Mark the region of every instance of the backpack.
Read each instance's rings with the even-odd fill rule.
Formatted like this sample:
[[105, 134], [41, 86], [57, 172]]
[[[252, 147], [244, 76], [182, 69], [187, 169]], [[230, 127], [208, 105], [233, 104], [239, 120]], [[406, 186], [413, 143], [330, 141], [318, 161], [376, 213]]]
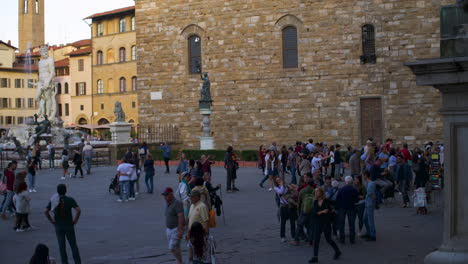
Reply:
[[304, 195], [302, 202], [302, 211], [304, 214], [308, 214], [312, 213], [313, 208], [314, 204], [314, 194], [312, 193], [308, 193]]

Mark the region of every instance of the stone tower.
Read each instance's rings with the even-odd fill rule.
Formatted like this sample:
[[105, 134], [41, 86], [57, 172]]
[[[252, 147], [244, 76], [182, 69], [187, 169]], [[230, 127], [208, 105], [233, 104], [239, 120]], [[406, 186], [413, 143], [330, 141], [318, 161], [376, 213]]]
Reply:
[[30, 47], [35, 47], [44, 44], [44, 0], [19, 0], [18, 9], [18, 26], [19, 46], [20, 52], [25, 52], [28, 47], [28, 43], [30, 43]]

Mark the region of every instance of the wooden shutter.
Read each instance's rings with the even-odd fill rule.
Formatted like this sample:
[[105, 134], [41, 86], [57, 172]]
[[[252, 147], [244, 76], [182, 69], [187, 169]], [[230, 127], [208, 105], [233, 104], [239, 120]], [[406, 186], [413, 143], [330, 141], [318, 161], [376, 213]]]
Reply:
[[292, 26], [288, 26], [283, 29], [283, 67], [286, 68], [297, 68], [298, 66], [298, 47], [297, 30], [296, 28]]
[[199, 73], [201, 69], [201, 39], [200, 37], [196, 35], [192, 35], [188, 40], [188, 44], [189, 44], [188, 48], [189, 58], [189, 72], [192, 73]]
[[79, 96], [79, 83], [76, 83], [76, 96]]
[[84, 87], [84, 94], [82, 95], [86, 95], [86, 82], [83, 83]]

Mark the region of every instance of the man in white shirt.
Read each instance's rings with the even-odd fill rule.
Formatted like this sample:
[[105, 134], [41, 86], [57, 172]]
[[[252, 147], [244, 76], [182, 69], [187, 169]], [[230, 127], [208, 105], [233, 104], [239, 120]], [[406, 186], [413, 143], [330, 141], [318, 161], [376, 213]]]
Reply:
[[[124, 201], [126, 202], [130, 199], [129, 198], [130, 177], [133, 172], [135, 165], [124, 159], [124, 163], [120, 164], [117, 169], [117, 171], [119, 175], [119, 185], [120, 187], [119, 198], [116, 202], [120, 202]], [[125, 194], [125, 199], [123, 199], [123, 194]]]

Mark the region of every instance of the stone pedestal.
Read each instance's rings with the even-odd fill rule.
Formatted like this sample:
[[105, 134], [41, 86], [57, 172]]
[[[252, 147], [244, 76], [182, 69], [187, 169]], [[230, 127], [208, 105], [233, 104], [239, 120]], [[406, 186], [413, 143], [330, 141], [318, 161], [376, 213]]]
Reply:
[[210, 122], [211, 124], [210, 118], [211, 112], [212, 112], [210, 107], [208, 108], [201, 108], [200, 111], [203, 117], [203, 135], [200, 139], [200, 149], [203, 150], [210, 150], [215, 148], [214, 139], [211, 135], [211, 131]]
[[411, 68], [416, 77], [417, 84], [424, 86], [433, 86], [441, 92], [442, 98], [442, 108], [440, 112], [444, 118], [444, 136], [445, 152], [444, 175], [445, 179], [444, 196], [444, 215], [443, 242], [439, 249], [428, 255], [425, 259], [425, 264], [457, 264], [468, 263], [468, 191], [468, 178], [467, 174], [468, 168], [468, 56], [459, 58], [424, 60], [405, 64]]
[[109, 125], [111, 134], [111, 143], [114, 144], [124, 144], [129, 143], [129, 139], [131, 135], [131, 124], [130, 124], [126, 122], [114, 122]]

